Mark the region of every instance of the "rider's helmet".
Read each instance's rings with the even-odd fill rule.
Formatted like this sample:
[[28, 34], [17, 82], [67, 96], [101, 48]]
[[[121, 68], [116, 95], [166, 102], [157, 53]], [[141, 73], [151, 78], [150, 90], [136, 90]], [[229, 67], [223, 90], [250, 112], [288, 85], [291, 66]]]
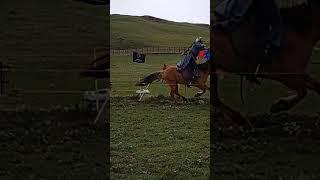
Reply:
[[202, 38], [203, 37], [197, 37], [195, 41], [197, 43], [198, 42], [203, 43]]

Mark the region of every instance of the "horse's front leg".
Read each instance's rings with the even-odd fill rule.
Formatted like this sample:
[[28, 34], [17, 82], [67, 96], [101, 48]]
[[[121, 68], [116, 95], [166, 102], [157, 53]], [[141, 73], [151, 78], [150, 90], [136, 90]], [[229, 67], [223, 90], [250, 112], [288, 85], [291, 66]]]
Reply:
[[199, 97], [203, 95], [205, 93], [206, 93], [207, 90], [211, 90], [210, 89], [206, 84], [200, 84], [200, 83], [195, 86], [197, 87], [202, 91], [197, 92], [195, 95], [195, 97]]
[[198, 91], [195, 95], [195, 97], [199, 97], [203, 95], [206, 91], [206, 90], [205, 86], [199, 86], [201, 85], [197, 86], [195, 87], [197, 87], [202, 91]]
[[275, 102], [272, 106], [270, 110], [271, 113], [277, 113], [282, 111], [286, 111], [290, 109], [297, 104], [305, 97], [307, 93], [307, 89], [305, 84], [300, 77], [296, 79], [294, 78], [289, 78], [281, 80], [279, 81], [281, 82], [289, 88], [295, 91], [296, 93], [296, 94], [281, 98]]

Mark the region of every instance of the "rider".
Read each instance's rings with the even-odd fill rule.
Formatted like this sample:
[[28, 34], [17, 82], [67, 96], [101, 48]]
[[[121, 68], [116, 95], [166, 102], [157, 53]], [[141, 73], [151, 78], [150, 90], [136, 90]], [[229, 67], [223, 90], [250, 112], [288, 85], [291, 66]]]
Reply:
[[189, 68], [189, 72], [193, 73], [192, 74], [192, 77], [187, 79], [187, 86], [190, 87], [191, 83], [195, 81], [199, 76], [198, 66], [197, 65], [196, 61], [200, 51], [204, 50], [205, 48], [205, 44], [203, 44], [202, 37], [198, 37], [192, 44], [190, 48], [189, 47], [187, 51], [187, 55], [185, 51], [182, 55], [186, 55], [177, 65], [178, 70], [182, 70], [186, 68]]

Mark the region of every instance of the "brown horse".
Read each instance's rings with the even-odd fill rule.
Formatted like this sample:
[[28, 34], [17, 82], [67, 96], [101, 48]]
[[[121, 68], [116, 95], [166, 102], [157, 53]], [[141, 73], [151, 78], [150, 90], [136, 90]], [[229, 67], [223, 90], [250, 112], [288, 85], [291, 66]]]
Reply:
[[[274, 80], [280, 82], [297, 93], [287, 97], [281, 98], [274, 103], [271, 108], [272, 113], [289, 110], [303, 99], [306, 95], [308, 89], [313, 90], [320, 94], [320, 83], [307, 74], [306, 69], [311, 57], [313, 49], [320, 38], [320, 0], [308, 0], [308, 4], [300, 5], [289, 9], [281, 9], [281, 13], [286, 27], [284, 37], [283, 48], [279, 54], [273, 58], [271, 64], [262, 67], [262, 73], [258, 73], [257, 77]], [[222, 70], [240, 75], [244, 75], [249, 73], [249, 64], [243, 62], [237, 51], [238, 50], [233, 40], [229, 34], [211, 29], [211, 46], [213, 49], [214, 58], [213, 63], [214, 70], [212, 76], [215, 81], [210, 82], [216, 82], [216, 79], [214, 71], [218, 70]], [[239, 112], [235, 111], [221, 102], [216, 94], [211, 101], [228, 116], [238, 124], [242, 124], [246, 122]], [[238, 31], [246, 35], [246, 43], [252, 41], [254, 43], [256, 31], [254, 24], [248, 22], [243, 24], [239, 27]], [[214, 89], [214, 95], [218, 89]], [[243, 45], [247, 45], [243, 42], [242, 40]]]
[[[136, 82], [136, 86], [144, 86], [149, 84], [157, 80], [161, 80], [165, 82], [170, 88], [170, 94], [173, 99], [174, 99], [176, 95], [184, 100], [186, 100], [186, 98], [180, 94], [179, 93], [178, 88], [178, 84], [186, 84], [186, 81], [184, 77], [188, 76], [189, 74], [190, 73], [185, 70], [181, 72], [178, 71], [176, 66], [169, 66], [165, 64], [164, 64], [163, 68], [161, 71], [155, 72], [149, 75], [142, 79], [137, 83]], [[209, 60], [205, 62], [200, 64], [198, 64], [200, 75], [197, 80], [193, 83], [190, 85], [193, 86], [198, 87], [201, 91], [196, 94], [195, 93], [195, 97], [198, 97], [204, 94], [209, 88], [206, 84], [208, 77], [210, 73], [210, 65]]]

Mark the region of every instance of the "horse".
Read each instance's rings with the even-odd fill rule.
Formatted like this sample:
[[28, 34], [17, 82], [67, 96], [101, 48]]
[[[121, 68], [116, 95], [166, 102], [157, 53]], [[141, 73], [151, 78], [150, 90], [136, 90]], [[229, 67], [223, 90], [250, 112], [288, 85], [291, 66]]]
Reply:
[[[187, 100], [185, 97], [180, 94], [179, 93], [178, 88], [178, 84], [181, 84], [186, 85], [186, 82], [185, 77], [190, 75], [190, 74], [187, 69], [180, 71], [178, 70], [176, 66], [170, 66], [166, 64], [165, 63], [162, 69], [162, 70], [152, 73], [148, 75], [135, 84], [137, 86], [144, 86], [149, 84], [155, 81], [159, 81], [161, 80], [165, 82], [170, 88], [170, 95], [172, 99], [175, 99], [175, 95], [181, 98], [185, 101]], [[210, 89], [206, 84], [208, 77], [210, 74], [210, 64], [208, 60], [206, 60], [206, 61], [197, 65], [198, 67], [200, 76], [191, 84], [191, 86], [195, 86], [201, 90], [195, 94], [195, 97], [199, 97], [205, 93], [206, 91]]]
[[[306, 72], [307, 66], [310, 61], [313, 49], [320, 39], [320, 0], [307, 0], [307, 4], [300, 5], [290, 8], [281, 8], [280, 11], [283, 18], [283, 22], [285, 27], [283, 46], [279, 53], [271, 59], [271, 63], [262, 67], [262, 73], [257, 73], [256, 78], [267, 79], [280, 82], [296, 93], [290, 96], [280, 98], [273, 103], [270, 109], [271, 114], [289, 110], [301, 101], [307, 94], [308, 90], [312, 90], [320, 94], [320, 82], [313, 78]], [[212, 27], [211, 32], [211, 45], [214, 56], [212, 67], [212, 80], [210, 86], [217, 85], [216, 71], [220, 70], [243, 76], [244, 75], [250, 74], [249, 68], [249, 64], [244, 63], [237, 50], [238, 50], [230, 33], [216, 30]], [[233, 109], [221, 102], [217, 94], [217, 86], [213, 91], [212, 103], [234, 122], [239, 125], [243, 125], [248, 123], [241, 113]], [[246, 35], [246, 42], [254, 41], [257, 38], [254, 36], [257, 32], [254, 25], [248, 21], [244, 21], [237, 29]], [[302, 17], [303, 20], [299, 21]], [[243, 41], [241, 43], [245, 45]]]

